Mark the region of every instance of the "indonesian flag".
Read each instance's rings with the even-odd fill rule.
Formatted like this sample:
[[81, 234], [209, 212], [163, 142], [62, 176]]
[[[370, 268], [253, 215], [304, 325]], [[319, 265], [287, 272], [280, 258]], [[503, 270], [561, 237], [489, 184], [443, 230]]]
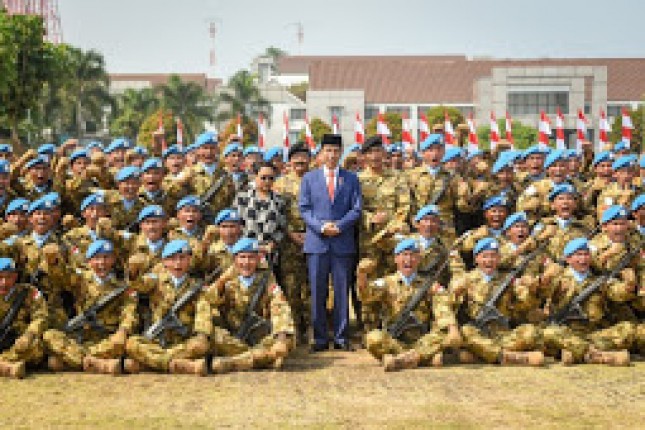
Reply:
[[289, 137], [289, 121], [288, 116], [286, 110], [283, 114], [283, 145], [285, 149], [285, 151], [289, 149], [290, 144]]
[[183, 126], [182, 122], [180, 118], [177, 118], [176, 122], [177, 124], [177, 137], [176, 142], [177, 140], [177, 144], [181, 149], [183, 146]]
[[624, 106], [622, 109], [622, 140], [627, 143], [628, 146], [630, 146], [632, 134], [633, 124], [630, 116], [626, 108]]
[[445, 143], [448, 145], [454, 145], [455, 143], [455, 135], [453, 127], [448, 114], [445, 110], [444, 112], [444, 116], [445, 120], [444, 127], [444, 135]]
[[582, 142], [587, 139], [587, 120], [582, 110], [580, 109], [578, 110], [577, 127], [577, 136], [576, 147], [578, 151], [582, 151]]
[[310, 150], [315, 148], [315, 143], [313, 138], [309, 121], [307, 116], [305, 116], [305, 140]]
[[333, 115], [332, 120], [332, 134], [336, 135], [340, 134], [340, 131], [338, 119], [336, 115]]
[[263, 149], [265, 147], [266, 141], [266, 127], [262, 112], [261, 114], [260, 112], [258, 119], [258, 144], [259, 148]]
[[161, 135], [161, 138], [162, 152], [166, 150], [167, 148], [167, 144], [165, 138], [165, 132], [163, 122], [163, 112], [161, 111], [159, 112], [158, 123], [158, 128], [156, 132], [157, 133]]
[[499, 136], [500, 132], [495, 113], [491, 111], [490, 118], [490, 151], [494, 151], [496, 147], [499, 143], [500, 138]]
[[599, 141], [602, 151], [609, 142], [608, 135], [611, 131], [610, 125], [607, 119], [605, 111], [602, 108], [600, 112], [599, 129]]
[[421, 142], [427, 139], [430, 134], [430, 130], [429, 128], [427, 116], [423, 113], [420, 117], [419, 128], [419, 139]]
[[243, 132], [241, 120], [241, 114], [238, 113], [237, 118], [237, 126], [236, 133], [240, 140], [244, 139], [243, 138]]
[[387, 145], [391, 142], [389, 142], [389, 137], [391, 133], [382, 113], [378, 113], [377, 124], [377, 134], [380, 135], [384, 144]]
[[359, 113], [356, 113], [355, 126], [354, 125], [355, 137], [355, 143], [362, 144], [364, 141], [364, 127], [362, 121], [361, 121]]
[[510, 115], [508, 111], [506, 112], [505, 125], [505, 129], [506, 139], [510, 145], [512, 150], [513, 148], [514, 150], [514, 142], [512, 134], [512, 120]]
[[550, 121], [545, 112], [541, 110], [539, 125], [538, 129], [539, 131], [539, 137], [538, 141], [539, 143], [539, 147], [544, 150], [548, 148], [549, 138], [551, 134], [551, 130]]
[[472, 152], [478, 150], [479, 146], [478, 138], [476, 130], [476, 125], [471, 111], [467, 120], [467, 124], [469, 129], [468, 139], [469, 151]]
[[408, 117], [407, 113], [404, 112], [402, 115], [402, 141], [405, 148], [409, 147], [413, 142], [413, 138], [411, 134], [410, 127], [410, 121]]
[[566, 149], [565, 139], [564, 132], [564, 117], [559, 107], [556, 116], [556, 149]]

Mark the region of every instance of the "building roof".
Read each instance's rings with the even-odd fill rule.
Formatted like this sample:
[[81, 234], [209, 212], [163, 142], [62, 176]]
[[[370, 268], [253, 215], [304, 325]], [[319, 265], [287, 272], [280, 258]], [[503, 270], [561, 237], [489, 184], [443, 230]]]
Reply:
[[436, 61], [465, 61], [467, 56], [461, 55], [439, 55], [435, 56], [285, 56], [278, 58], [276, 66], [277, 72], [282, 75], [287, 74], [301, 74], [305, 75], [309, 73], [309, 68], [312, 63], [320, 61], [354, 61], [358, 59], [368, 61], [386, 61], [390, 59], [408, 60], [421, 59], [427, 61], [431, 60]]
[[480, 78], [490, 76], [493, 68], [504, 67], [606, 66], [608, 76], [608, 101], [629, 101], [640, 100], [645, 94], [645, 58], [549, 59], [470, 59], [458, 56], [437, 57], [433, 56], [401, 57], [392, 56], [388, 57], [303, 57], [301, 61], [295, 57], [286, 57], [282, 60], [291, 66], [309, 64], [309, 81], [311, 90], [323, 90], [364, 89], [366, 103], [474, 103], [474, 84]]
[[[174, 74], [168, 73], [111, 73], [109, 76], [111, 82], [117, 82], [128, 83], [137, 82], [144, 83], [146, 87], [152, 87], [165, 84], [168, 82], [169, 77]], [[205, 73], [176, 73], [183, 81], [196, 83], [203, 87], [208, 91], [211, 92], [222, 85], [222, 80], [218, 78], [209, 78]]]

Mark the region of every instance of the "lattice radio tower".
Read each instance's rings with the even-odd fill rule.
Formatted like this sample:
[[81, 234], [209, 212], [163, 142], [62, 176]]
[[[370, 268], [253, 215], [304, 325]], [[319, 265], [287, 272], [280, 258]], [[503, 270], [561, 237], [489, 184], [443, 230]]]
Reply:
[[58, 5], [58, 0], [0, 0], [0, 4], [3, 5], [9, 14], [34, 15], [41, 16], [44, 22], [45, 32], [45, 39], [53, 43], [58, 44], [63, 42], [62, 28], [61, 23]]

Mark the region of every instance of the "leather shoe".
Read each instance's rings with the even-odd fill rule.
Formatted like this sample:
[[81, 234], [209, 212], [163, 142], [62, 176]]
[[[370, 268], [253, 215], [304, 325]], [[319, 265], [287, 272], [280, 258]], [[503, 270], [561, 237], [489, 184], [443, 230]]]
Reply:
[[349, 351], [352, 352], [356, 350], [351, 346], [351, 345], [349, 342], [339, 343], [334, 342], [334, 349], [337, 350]]
[[327, 344], [312, 344], [310, 348], [310, 352], [313, 353], [321, 352], [329, 349], [329, 345]]

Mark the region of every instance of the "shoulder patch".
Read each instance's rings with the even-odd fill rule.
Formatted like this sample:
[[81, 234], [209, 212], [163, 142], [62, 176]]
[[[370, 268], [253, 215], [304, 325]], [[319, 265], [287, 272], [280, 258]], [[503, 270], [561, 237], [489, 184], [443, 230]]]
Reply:
[[525, 193], [528, 196], [532, 196], [536, 194], [537, 192], [537, 190], [535, 186], [534, 185], [530, 185], [530, 186], [526, 188]]
[[372, 282], [378, 287], [381, 288], [385, 286], [385, 280], [383, 278], [379, 278]]
[[136, 290], [132, 289], [128, 289], [127, 292], [128, 296], [132, 298], [136, 298], [137, 296], [137, 294]]
[[614, 199], [610, 197], [605, 197], [603, 201], [604, 204], [608, 206], [610, 206], [614, 204]]
[[281, 294], [282, 292], [282, 291], [279, 285], [275, 284], [273, 284], [269, 289], [270, 293], [275, 296]]
[[39, 300], [42, 296], [42, 294], [39, 289], [35, 288], [34, 287], [32, 294], [32, 299], [35, 300]]

